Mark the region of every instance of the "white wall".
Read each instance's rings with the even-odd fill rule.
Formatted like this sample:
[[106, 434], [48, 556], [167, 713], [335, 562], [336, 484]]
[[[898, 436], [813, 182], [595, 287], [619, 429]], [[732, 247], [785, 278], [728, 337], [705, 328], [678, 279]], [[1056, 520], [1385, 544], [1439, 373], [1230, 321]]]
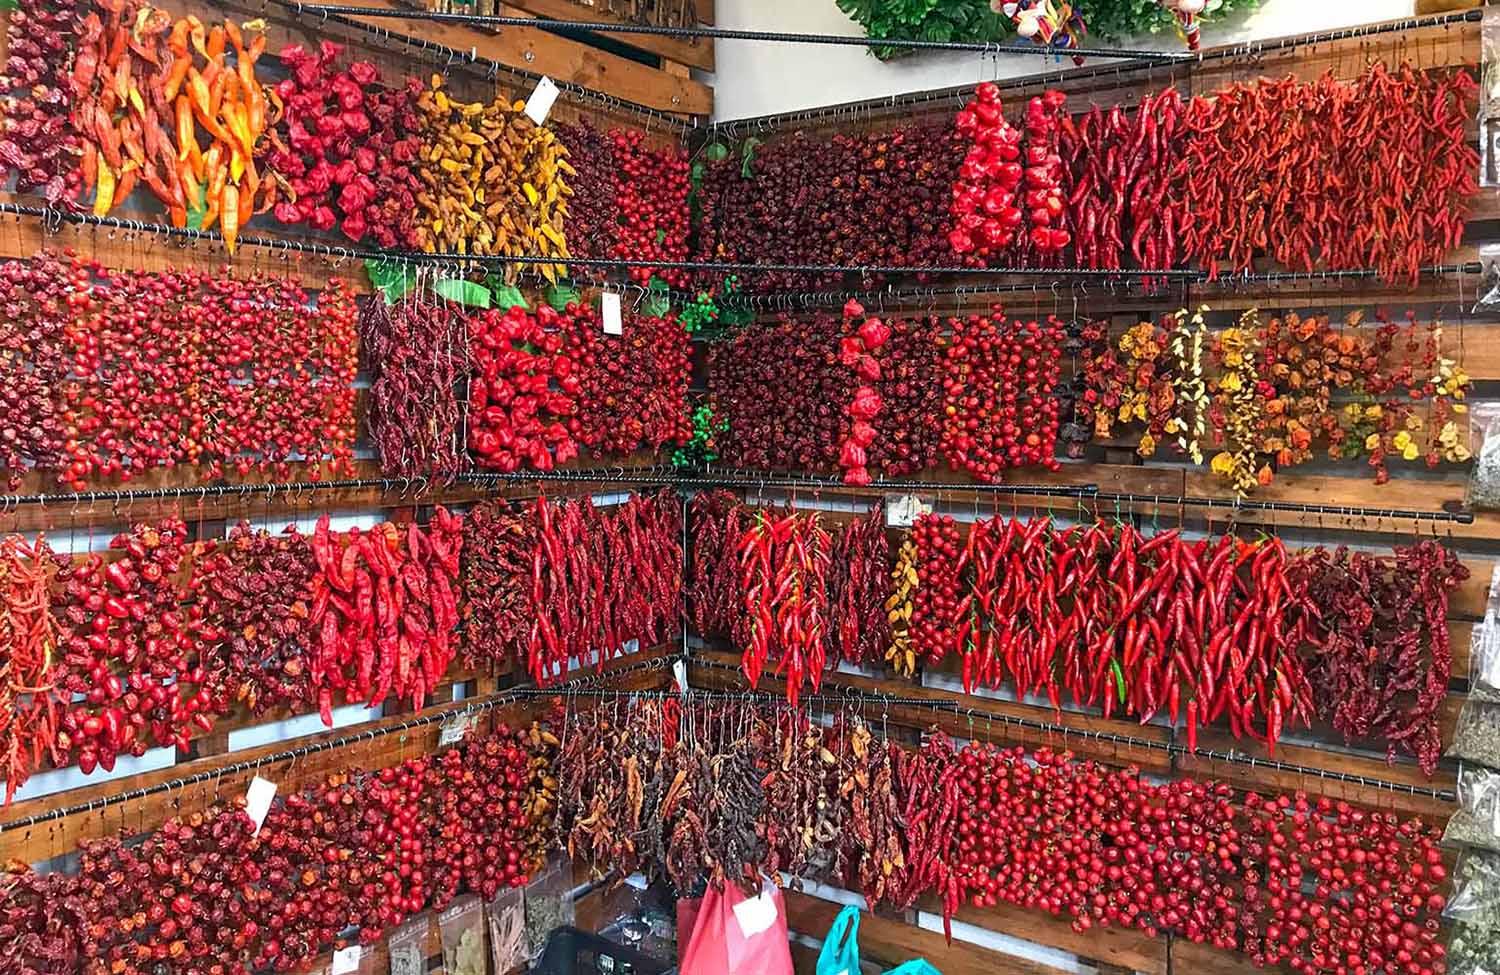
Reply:
[[[976, 54], [916, 54], [884, 65], [860, 47], [813, 46], [720, 40], [716, 41], [715, 118], [722, 120], [785, 111], [1056, 69], [1061, 65], [1044, 55], [982, 59]], [[1231, 22], [1204, 28], [1205, 45], [1272, 37], [1412, 15], [1414, 0], [1264, 0], [1258, 10]], [[717, 26], [731, 28], [859, 35], [860, 28], [840, 11], [833, 0], [716, 0]], [[1176, 50], [1182, 48], [1175, 34], [1168, 32], [1140, 39], [1130, 47]]]

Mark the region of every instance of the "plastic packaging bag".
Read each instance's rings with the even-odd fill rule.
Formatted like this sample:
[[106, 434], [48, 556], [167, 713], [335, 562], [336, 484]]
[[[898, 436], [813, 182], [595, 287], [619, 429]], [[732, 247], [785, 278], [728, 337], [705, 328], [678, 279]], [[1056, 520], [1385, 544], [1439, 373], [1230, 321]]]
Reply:
[[1500, 854], [1470, 848], [1461, 855], [1453, 876], [1453, 891], [1444, 913], [1445, 917], [1491, 931], [1500, 938]]
[[488, 926], [493, 972], [502, 975], [524, 965], [529, 961], [525, 935], [525, 908], [524, 893], [521, 888], [504, 888], [485, 906], [485, 913]]
[[457, 899], [438, 916], [441, 935], [445, 975], [486, 975], [484, 907], [478, 896], [468, 895]]
[[574, 906], [571, 899], [571, 865], [564, 862], [557, 862], [540, 872], [525, 888], [524, 905], [524, 921], [527, 955], [528, 961], [534, 961], [541, 956], [551, 932], [557, 928], [572, 925], [574, 921]]
[[896, 968], [887, 971], [882, 975], [943, 975], [940, 971], [924, 959], [916, 959], [904, 963]]
[[1473, 764], [1500, 769], [1500, 705], [1471, 699], [1465, 702], [1459, 714], [1452, 743], [1447, 754]]
[[1485, 186], [1500, 186], [1500, 14], [1492, 8], [1487, 9], [1481, 23], [1480, 89], [1477, 110], [1481, 155], [1480, 185]]
[[[1467, 505], [1472, 510], [1500, 510], [1500, 403], [1494, 402], [1472, 403], [1469, 408], [1469, 448], [1474, 457], [1467, 492]], [[1500, 295], [1497, 295], [1496, 308], [1500, 308]]]
[[1472, 629], [1470, 652], [1470, 700], [1500, 704], [1500, 565], [1493, 572], [1487, 597], [1485, 618]]
[[734, 884], [728, 884], [722, 892], [710, 886], [701, 901], [679, 900], [679, 932], [690, 932], [680, 938], [679, 975], [793, 975], [784, 899], [779, 888], [767, 880], [758, 895], [747, 897]]
[[1500, 772], [1482, 767], [1464, 767], [1458, 775], [1458, 794], [1460, 809], [1451, 816], [1445, 829], [1443, 838], [1445, 842], [1487, 849], [1500, 853]]
[[[1482, 280], [1478, 289], [1479, 297], [1472, 310], [1476, 313], [1493, 312], [1500, 309], [1500, 244], [1491, 243], [1480, 245], [1479, 254], [1482, 271]], [[1491, 121], [1492, 125], [1500, 124], [1500, 117]]]
[[425, 975], [427, 968], [427, 955], [431, 924], [431, 914], [422, 914], [403, 923], [394, 930], [388, 939], [390, 975]]
[[1487, 930], [1477, 925], [1459, 921], [1452, 924], [1446, 960], [1448, 975], [1500, 975], [1500, 931]]
[[859, 908], [854, 905], [846, 905], [835, 918], [826, 935], [821, 948], [816, 967], [816, 975], [860, 975], [860, 955], [858, 946]]

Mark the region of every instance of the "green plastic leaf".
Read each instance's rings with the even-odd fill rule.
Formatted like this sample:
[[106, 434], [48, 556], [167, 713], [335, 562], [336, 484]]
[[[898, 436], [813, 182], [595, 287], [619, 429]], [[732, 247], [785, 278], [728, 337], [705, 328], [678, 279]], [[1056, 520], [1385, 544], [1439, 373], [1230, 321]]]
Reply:
[[751, 324], [755, 319], [755, 312], [747, 306], [738, 305], [723, 308], [720, 313], [719, 322], [726, 327], [739, 327]]
[[492, 283], [491, 288], [490, 302], [492, 307], [504, 311], [516, 306], [529, 310], [529, 306], [519, 289], [513, 285], [507, 284], [496, 285]]
[[462, 279], [441, 279], [434, 283], [434, 291], [442, 298], [468, 307], [491, 308], [491, 293], [490, 289], [478, 283]]
[[[365, 260], [365, 268], [373, 286], [380, 291], [388, 305], [396, 303], [415, 286], [416, 277], [414, 269], [404, 262], [389, 260]], [[189, 212], [189, 226], [193, 226], [193, 214]], [[198, 218], [200, 227], [202, 217], [200, 213]]]
[[543, 292], [543, 299], [547, 305], [559, 311], [563, 310], [571, 303], [581, 303], [581, 295], [578, 289], [566, 283], [550, 284]]
[[752, 166], [756, 149], [763, 141], [755, 137], [749, 137], [742, 145], [741, 153], [742, 161], [742, 176], [747, 179], [753, 178]]
[[655, 242], [659, 245], [666, 239], [666, 231], [662, 228], [657, 228], [655, 231]]
[[19, 9], [19, 0], [0, 0], [0, 11], [14, 11]]
[[728, 146], [720, 142], [715, 142], [708, 145], [703, 152], [704, 157], [711, 162], [717, 162], [728, 158], [729, 152]]
[[664, 317], [670, 312], [670, 304], [667, 285], [660, 277], [653, 275], [647, 287], [647, 294], [641, 305], [641, 311], [644, 316], [659, 318]]

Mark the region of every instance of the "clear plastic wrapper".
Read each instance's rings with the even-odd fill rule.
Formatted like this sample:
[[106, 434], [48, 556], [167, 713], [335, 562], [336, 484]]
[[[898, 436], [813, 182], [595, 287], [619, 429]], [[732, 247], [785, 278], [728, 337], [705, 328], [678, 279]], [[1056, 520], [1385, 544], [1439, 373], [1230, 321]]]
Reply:
[[574, 920], [574, 907], [571, 897], [572, 889], [570, 864], [558, 861], [540, 872], [525, 888], [525, 931], [528, 960], [534, 961], [541, 956], [551, 932], [559, 927], [571, 925]]
[[[1478, 296], [1473, 311], [1479, 313], [1500, 311], [1500, 244], [1490, 243], [1480, 245], [1479, 256], [1482, 267], [1482, 280], [1478, 289]], [[1485, 161], [1486, 168], [1490, 165], [1490, 160]]]
[[1471, 403], [1469, 410], [1469, 432], [1470, 450], [1474, 458], [1467, 490], [1467, 506], [1473, 510], [1500, 510], [1500, 402]]
[[1459, 921], [1452, 925], [1446, 961], [1448, 975], [1500, 975], [1500, 930], [1484, 928], [1478, 925]]
[[1480, 929], [1492, 931], [1496, 937], [1500, 937], [1500, 854], [1482, 850], [1468, 849], [1461, 854], [1453, 875], [1453, 891], [1444, 913], [1449, 920], [1462, 922]]
[[422, 914], [404, 922], [396, 928], [388, 938], [389, 968], [390, 975], [427, 975], [427, 954], [432, 918], [430, 914]]
[[1470, 700], [1500, 704], [1500, 621], [1500, 571], [1500, 565], [1493, 572], [1488, 594], [1485, 617], [1472, 631], [1470, 653]]
[[1477, 110], [1481, 155], [1480, 183], [1484, 186], [1500, 186], [1500, 12], [1491, 7], [1484, 14], [1481, 29], [1480, 88]]
[[523, 966], [529, 961], [525, 933], [525, 896], [522, 888], [503, 888], [485, 907], [493, 972], [497, 975], [505, 975]]
[[1450, 818], [1444, 832], [1445, 842], [1500, 852], [1500, 771], [1476, 766], [1467, 766], [1460, 770], [1458, 778], [1458, 795], [1460, 807]]
[[485, 924], [484, 905], [477, 896], [468, 895], [456, 899], [438, 915], [445, 975], [487, 975]]
[[1452, 744], [1448, 750], [1448, 755], [1470, 763], [1500, 770], [1500, 704], [1471, 699], [1464, 704], [1457, 721]]

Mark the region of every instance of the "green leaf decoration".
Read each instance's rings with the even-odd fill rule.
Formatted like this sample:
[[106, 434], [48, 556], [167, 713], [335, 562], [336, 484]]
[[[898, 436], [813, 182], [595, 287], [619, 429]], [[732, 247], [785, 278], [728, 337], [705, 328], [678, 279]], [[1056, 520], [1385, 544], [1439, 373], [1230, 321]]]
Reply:
[[[365, 260], [365, 266], [367, 274], [373, 286], [380, 291], [388, 305], [396, 303], [414, 287], [416, 280], [415, 269], [405, 262], [389, 260]], [[189, 212], [189, 227], [193, 226], [193, 212]], [[198, 226], [201, 226], [202, 214], [198, 214]]]
[[752, 167], [755, 151], [763, 141], [755, 137], [751, 137], [746, 139], [741, 148], [742, 168], [742, 176], [747, 179], [754, 178]]
[[434, 285], [434, 290], [440, 297], [458, 304], [470, 307], [487, 308], [491, 307], [491, 290], [479, 283], [461, 279], [440, 279]]
[[657, 228], [655, 231], [655, 242], [659, 245], [666, 239], [666, 231], [662, 228]]
[[551, 284], [544, 289], [542, 297], [546, 304], [559, 311], [564, 310], [569, 303], [576, 304], [581, 303], [581, 295], [578, 289], [566, 283]]
[[704, 158], [711, 162], [717, 162], [728, 158], [729, 152], [728, 146], [723, 143], [715, 142], [708, 145], [703, 152]]
[[726, 327], [739, 327], [751, 324], [755, 321], [755, 313], [750, 307], [742, 305], [733, 305], [722, 308], [719, 319], [720, 323]]
[[0, 11], [14, 11], [19, 9], [19, 0], [0, 0]]
[[531, 310], [529, 305], [518, 288], [513, 285], [491, 283], [491, 293], [490, 298], [491, 306], [502, 311], [518, 306], [524, 309]]
[[647, 294], [641, 306], [641, 311], [644, 316], [658, 318], [665, 317], [670, 311], [670, 303], [667, 284], [658, 276], [653, 275], [647, 287]]

